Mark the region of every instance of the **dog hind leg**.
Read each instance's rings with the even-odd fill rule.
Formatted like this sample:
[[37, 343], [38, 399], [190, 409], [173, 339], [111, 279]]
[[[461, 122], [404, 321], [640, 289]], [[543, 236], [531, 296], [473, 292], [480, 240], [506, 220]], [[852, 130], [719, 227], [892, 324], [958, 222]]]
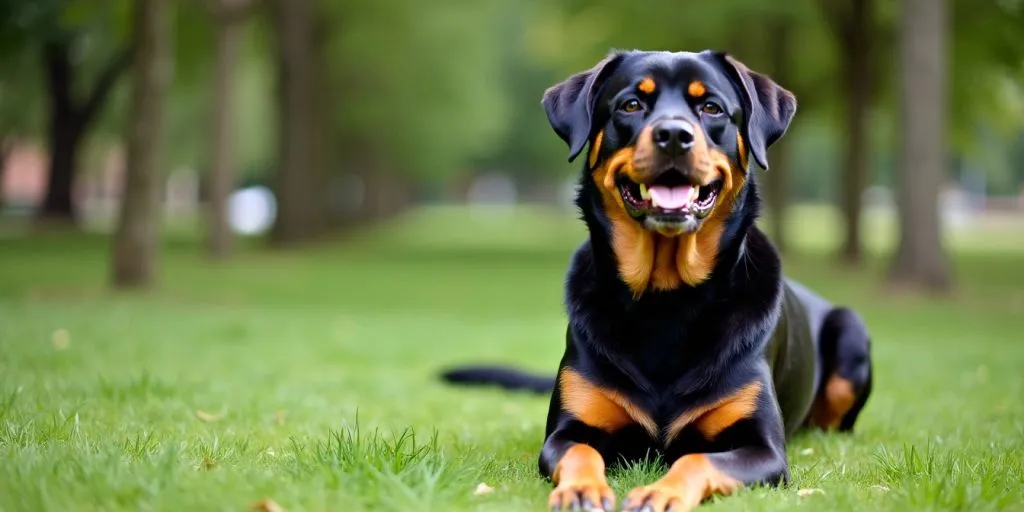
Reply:
[[870, 350], [870, 337], [863, 320], [849, 308], [837, 307], [827, 315], [820, 332], [819, 347], [824, 368], [809, 419], [812, 425], [825, 430], [851, 431], [870, 394], [872, 385], [872, 366]]

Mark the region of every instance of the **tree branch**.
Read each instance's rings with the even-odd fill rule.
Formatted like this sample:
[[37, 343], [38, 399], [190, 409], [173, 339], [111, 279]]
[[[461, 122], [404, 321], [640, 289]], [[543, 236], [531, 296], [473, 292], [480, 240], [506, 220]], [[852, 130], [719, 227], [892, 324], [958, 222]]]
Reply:
[[88, 123], [103, 105], [120, 76], [131, 66], [133, 47], [129, 44], [110, 60], [107, 64], [86, 100], [79, 111], [82, 117], [83, 122]]
[[45, 42], [43, 50], [43, 56], [49, 88], [49, 95], [55, 110], [65, 112], [73, 110], [71, 95], [71, 67], [69, 55], [70, 51], [70, 44], [67, 38], [61, 34]]

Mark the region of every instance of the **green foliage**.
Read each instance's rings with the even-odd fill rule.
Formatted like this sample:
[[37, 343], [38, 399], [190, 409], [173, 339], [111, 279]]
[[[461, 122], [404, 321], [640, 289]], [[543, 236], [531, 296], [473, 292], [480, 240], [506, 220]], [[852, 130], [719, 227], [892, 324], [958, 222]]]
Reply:
[[37, 58], [25, 52], [6, 55], [3, 61], [2, 72], [0, 72], [0, 140], [9, 135], [21, 137], [31, 137], [39, 135], [45, 127], [45, 107], [43, 103], [44, 98], [39, 92], [43, 87]]
[[505, 135], [490, 154], [476, 163], [476, 168], [483, 170], [495, 169], [521, 176], [554, 180], [579, 168], [579, 163], [569, 164], [566, 158], [568, 151], [566, 146], [549, 127], [546, 115], [541, 105], [541, 100], [544, 90], [567, 77], [565, 70], [550, 65], [550, 59], [531, 52], [531, 28], [546, 19], [543, 2], [520, 2], [513, 0], [505, 0], [503, 4], [502, 25], [497, 33], [502, 44], [498, 56], [502, 71], [499, 81], [507, 86], [510, 103], [515, 106], [509, 112]]
[[1018, 134], [1024, 127], [1024, 83], [1021, 79], [1021, 72], [1024, 68], [1024, 45], [1020, 36], [1024, 33], [1024, 2], [989, 0], [951, 0], [950, 9], [955, 36], [950, 46], [951, 108], [953, 137], [960, 149], [969, 150], [979, 145], [977, 125], [985, 124], [1004, 137]]
[[336, 124], [341, 134], [359, 134], [360, 140], [371, 139], [363, 150], [374, 151], [397, 171], [420, 177], [438, 176], [460, 171], [467, 158], [487, 152], [502, 133], [507, 115], [507, 87], [502, 83], [500, 61], [496, 59], [498, 41], [492, 36], [501, 26], [497, 0], [466, 2], [462, 0], [431, 1], [327, 3], [322, 4], [331, 29], [327, 44], [328, 68]]
[[[81, 102], [91, 91], [98, 77], [109, 63], [127, 44], [130, 28], [130, 0], [6, 0], [0, 8], [0, 112], [0, 129], [27, 136], [40, 136], [47, 120], [47, 89], [45, 71], [41, 64], [42, 47], [46, 42], [61, 39], [70, 41], [75, 80], [71, 88], [75, 101]], [[110, 102], [115, 108], [104, 111], [93, 125], [93, 133], [114, 133], [118, 127], [116, 109], [120, 94], [114, 93]]]

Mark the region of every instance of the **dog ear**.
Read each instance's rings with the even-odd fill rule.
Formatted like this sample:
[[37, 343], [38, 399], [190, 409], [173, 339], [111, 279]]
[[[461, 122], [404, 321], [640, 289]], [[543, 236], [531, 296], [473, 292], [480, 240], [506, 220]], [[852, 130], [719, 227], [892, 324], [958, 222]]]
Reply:
[[545, 92], [541, 102], [553, 130], [570, 148], [568, 161], [572, 162], [580, 153], [589, 139], [591, 134], [594, 103], [606, 78], [618, 64], [624, 54], [621, 52], [613, 51], [591, 69], [573, 75], [564, 81], [548, 88]]
[[756, 161], [764, 171], [769, 169], [766, 154], [767, 149], [785, 134], [796, 112], [797, 102], [794, 94], [775, 83], [772, 79], [763, 74], [755, 72], [728, 54], [721, 52], [714, 55], [727, 71], [731, 79], [740, 89], [744, 110], [743, 135]]

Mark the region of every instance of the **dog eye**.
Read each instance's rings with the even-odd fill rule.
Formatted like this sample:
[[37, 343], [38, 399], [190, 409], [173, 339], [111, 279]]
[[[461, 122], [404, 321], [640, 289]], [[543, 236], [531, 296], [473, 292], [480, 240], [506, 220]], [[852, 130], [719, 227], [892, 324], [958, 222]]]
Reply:
[[701, 105], [701, 113], [706, 114], [712, 116], [716, 116], [721, 115], [724, 111], [720, 106], [713, 102], [708, 101]]
[[632, 113], [641, 110], [642, 106], [638, 100], [634, 99], [630, 99], [625, 102], [620, 106], [620, 110], [621, 110], [627, 113]]

